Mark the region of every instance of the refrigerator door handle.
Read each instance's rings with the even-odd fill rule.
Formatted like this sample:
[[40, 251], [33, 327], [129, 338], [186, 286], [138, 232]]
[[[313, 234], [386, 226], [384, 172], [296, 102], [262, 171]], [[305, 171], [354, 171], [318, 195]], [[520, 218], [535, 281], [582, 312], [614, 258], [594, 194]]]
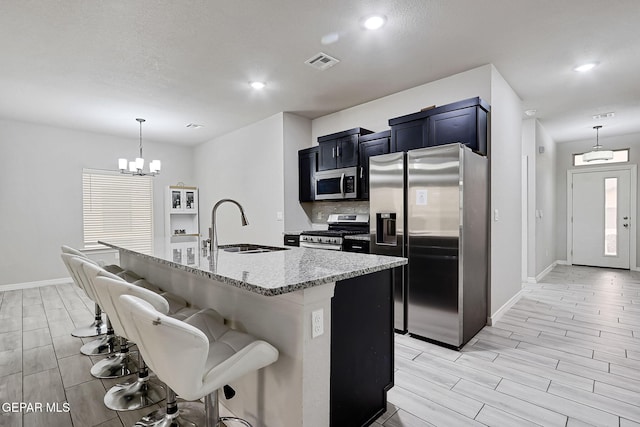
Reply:
[[342, 195], [344, 196], [345, 193], [344, 186], [345, 173], [343, 173], [341, 174], [340, 183], [340, 190]]

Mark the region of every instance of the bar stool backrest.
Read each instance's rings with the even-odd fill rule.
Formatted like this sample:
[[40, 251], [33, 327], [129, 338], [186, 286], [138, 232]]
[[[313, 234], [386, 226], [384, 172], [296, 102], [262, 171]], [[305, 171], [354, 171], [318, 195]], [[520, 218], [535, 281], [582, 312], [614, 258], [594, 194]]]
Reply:
[[66, 245], [62, 245], [61, 248], [62, 252], [67, 254], [74, 255], [84, 258], [88, 258], [85, 254], [80, 251], [76, 249]]
[[199, 399], [203, 396], [198, 393], [202, 388], [204, 371], [209, 349], [209, 341], [206, 335], [199, 329], [182, 321], [174, 319], [159, 312], [150, 303], [131, 295], [121, 295], [120, 300], [122, 309], [124, 313], [123, 320], [127, 328], [135, 329], [135, 340], [146, 362], [159, 378], [166, 383], [179, 395], [187, 400]]
[[137, 337], [134, 330], [122, 320], [125, 314], [118, 298], [122, 295], [133, 295], [143, 300], [152, 305], [154, 309], [163, 314], [169, 313], [169, 304], [164, 297], [149, 290], [127, 282], [120, 279], [115, 279], [98, 273], [93, 280], [96, 289], [107, 306], [108, 314], [115, 329], [120, 329], [123, 336], [131, 341], [136, 342]]
[[79, 256], [69, 253], [62, 253], [61, 257], [74, 282], [79, 288], [83, 290], [92, 301], [97, 302], [94, 292], [86, 281], [84, 273], [81, 268], [82, 263], [86, 262], [95, 264], [95, 262], [85, 257]]

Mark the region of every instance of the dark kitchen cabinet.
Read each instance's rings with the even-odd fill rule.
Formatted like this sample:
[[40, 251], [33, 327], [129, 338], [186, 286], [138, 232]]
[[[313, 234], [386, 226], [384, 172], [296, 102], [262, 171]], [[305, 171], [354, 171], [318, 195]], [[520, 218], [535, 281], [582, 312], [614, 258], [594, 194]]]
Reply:
[[392, 127], [391, 133], [390, 152], [402, 152], [424, 147], [424, 143], [426, 132], [424, 120], [415, 120], [404, 123], [401, 123]]
[[386, 411], [387, 391], [393, 387], [394, 377], [393, 291], [392, 270], [385, 270], [336, 282], [334, 296], [331, 301], [331, 340], [330, 427], [356, 427], [369, 426]]
[[389, 131], [384, 131], [359, 137], [359, 168], [358, 173], [359, 181], [358, 186], [360, 193], [358, 198], [365, 200], [369, 199], [369, 157], [389, 153], [389, 143], [391, 132]]
[[317, 170], [318, 147], [313, 147], [311, 148], [305, 149], [298, 151], [299, 191], [299, 201], [304, 202], [315, 201], [315, 173]]
[[[468, 107], [462, 109], [436, 114], [429, 118], [429, 129], [427, 146], [443, 145], [457, 142], [468, 146], [475, 151], [486, 155], [486, 114], [480, 115], [484, 123], [478, 123], [478, 108], [474, 107]], [[478, 132], [482, 128], [485, 132]]]
[[319, 171], [358, 166], [359, 157], [358, 146], [358, 136], [372, 133], [371, 131], [361, 128], [355, 128], [346, 131], [324, 136], [318, 138], [319, 147], [318, 166]]
[[294, 246], [299, 247], [300, 239], [300, 235], [298, 234], [284, 234], [283, 240], [283, 244], [286, 246]]
[[345, 238], [343, 244], [343, 251], [349, 252], [366, 253], [370, 253], [370, 242], [367, 240], [353, 239], [349, 238]]
[[487, 145], [488, 113], [491, 107], [481, 99], [476, 97], [388, 120], [391, 130], [390, 152], [408, 151], [412, 149], [441, 145], [458, 142], [466, 145], [476, 152], [486, 155], [488, 149]]

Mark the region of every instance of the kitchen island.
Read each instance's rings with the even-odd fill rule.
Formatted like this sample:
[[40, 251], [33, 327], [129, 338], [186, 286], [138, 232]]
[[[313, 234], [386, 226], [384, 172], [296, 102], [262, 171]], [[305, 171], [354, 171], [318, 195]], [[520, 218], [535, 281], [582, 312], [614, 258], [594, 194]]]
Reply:
[[293, 248], [263, 252], [231, 252], [222, 247], [213, 254], [201, 253], [188, 265], [177, 262], [162, 248], [156, 254], [150, 255], [106, 242], [101, 243], [119, 251], [120, 264], [166, 290], [178, 294], [195, 306], [216, 309], [233, 327], [265, 340], [279, 349], [280, 356], [277, 362], [232, 384], [238, 393], [236, 399], [221, 402], [238, 416], [245, 418], [255, 426], [314, 427], [368, 425], [384, 411], [386, 392], [393, 382], [393, 326], [392, 269], [407, 263], [404, 258], [300, 248]]

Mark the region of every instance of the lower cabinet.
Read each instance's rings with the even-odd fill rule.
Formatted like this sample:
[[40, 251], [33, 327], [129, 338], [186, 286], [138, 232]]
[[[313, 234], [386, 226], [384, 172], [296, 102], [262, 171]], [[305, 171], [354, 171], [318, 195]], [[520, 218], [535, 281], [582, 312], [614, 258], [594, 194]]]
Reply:
[[331, 304], [331, 373], [330, 396], [330, 426], [335, 427], [348, 427], [370, 426], [386, 409], [386, 393], [393, 385], [394, 357], [392, 270], [385, 270], [337, 282]]
[[370, 245], [369, 241], [365, 240], [353, 239], [345, 238], [343, 245], [343, 250], [347, 252], [369, 253]]
[[300, 239], [300, 235], [298, 234], [285, 234], [283, 240], [283, 244], [286, 246], [292, 246], [299, 247]]

